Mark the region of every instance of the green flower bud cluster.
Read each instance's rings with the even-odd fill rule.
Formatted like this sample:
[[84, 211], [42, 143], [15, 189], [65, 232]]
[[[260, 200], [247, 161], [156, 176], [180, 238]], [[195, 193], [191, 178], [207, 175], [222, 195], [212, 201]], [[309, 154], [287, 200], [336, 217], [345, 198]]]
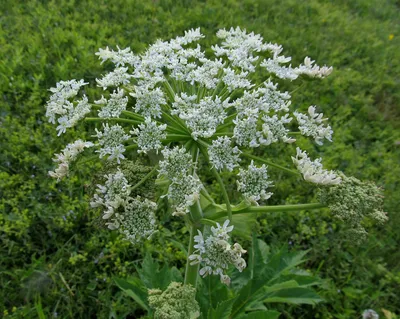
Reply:
[[382, 190], [373, 183], [371, 182], [363, 182], [354, 177], [348, 177], [340, 173], [342, 180], [340, 184], [329, 187], [324, 187], [320, 189], [319, 198], [321, 202], [329, 207], [333, 215], [344, 222], [352, 228], [351, 233], [357, 237], [359, 237], [354, 239], [361, 239], [367, 234], [362, 224], [365, 218], [369, 218], [379, 223], [384, 223], [387, 219], [386, 213], [382, 211], [383, 199]]
[[182, 283], [172, 282], [165, 291], [158, 289], [151, 289], [148, 291], [149, 295], [148, 300], [151, 307], [155, 309], [154, 318], [159, 319], [194, 319], [200, 317], [200, 311], [198, 303], [195, 299], [196, 289], [190, 285], [183, 285]]

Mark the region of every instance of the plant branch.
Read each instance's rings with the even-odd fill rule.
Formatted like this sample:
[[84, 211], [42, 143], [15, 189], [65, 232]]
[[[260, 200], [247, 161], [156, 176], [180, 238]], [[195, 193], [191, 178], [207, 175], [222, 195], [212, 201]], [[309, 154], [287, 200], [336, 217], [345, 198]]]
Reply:
[[286, 168], [278, 164], [274, 163], [270, 161], [259, 157], [248, 153], [242, 152], [241, 154], [244, 156], [266, 164], [270, 166], [274, 167], [289, 173], [296, 175], [301, 175], [301, 173], [297, 171]]
[[[307, 209], [309, 210], [316, 209], [326, 208], [327, 206], [323, 204], [319, 203], [309, 203], [307, 204], [292, 204], [284, 205], [262, 206], [253, 206], [245, 208], [241, 210], [234, 210], [233, 213], [235, 215], [237, 214], [256, 213], [284, 212], [297, 211]], [[228, 211], [223, 211], [225, 210], [210, 214], [205, 214], [205, 218], [209, 219], [214, 220], [221, 218], [225, 216], [227, 212]]]

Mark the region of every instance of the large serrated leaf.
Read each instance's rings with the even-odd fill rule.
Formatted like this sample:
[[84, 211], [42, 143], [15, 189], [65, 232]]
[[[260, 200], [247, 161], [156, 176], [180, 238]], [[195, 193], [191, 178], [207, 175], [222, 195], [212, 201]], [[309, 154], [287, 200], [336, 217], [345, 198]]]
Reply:
[[324, 300], [318, 296], [314, 291], [308, 288], [298, 287], [297, 288], [283, 289], [277, 291], [270, 294], [269, 293], [269, 297], [265, 298], [263, 302], [268, 302], [270, 303], [275, 302], [295, 304], [309, 304], [313, 305]]
[[208, 313], [208, 319], [229, 319], [232, 309], [233, 304], [236, 299], [237, 298], [233, 298], [228, 300], [220, 302], [215, 309], [211, 307]]
[[146, 289], [138, 278], [132, 278], [128, 280], [127, 280], [120, 278], [113, 278], [118, 287], [122, 290], [129, 296], [135, 300], [139, 305], [139, 306], [148, 311], [150, 311], [150, 308], [147, 299], [148, 295], [147, 293], [147, 289]]

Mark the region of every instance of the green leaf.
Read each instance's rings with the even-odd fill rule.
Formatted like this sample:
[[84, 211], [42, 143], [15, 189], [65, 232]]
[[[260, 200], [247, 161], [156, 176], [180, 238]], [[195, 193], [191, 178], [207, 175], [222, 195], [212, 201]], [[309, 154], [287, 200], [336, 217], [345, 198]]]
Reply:
[[264, 302], [278, 302], [294, 304], [308, 304], [313, 305], [324, 300], [318, 296], [314, 291], [308, 288], [297, 287], [297, 288], [286, 289], [282, 289], [271, 294], [268, 298], [264, 299]]
[[279, 318], [280, 314], [280, 312], [273, 310], [269, 310], [265, 311], [259, 311], [251, 312], [247, 314], [242, 317], [239, 318], [241, 319], [275, 319]]
[[215, 309], [211, 308], [210, 309], [208, 313], [208, 319], [229, 319], [232, 309], [233, 304], [236, 299], [237, 298], [233, 298], [228, 300], [220, 302]]
[[148, 297], [147, 290], [143, 285], [140, 280], [139, 278], [132, 278], [128, 280], [130, 281], [120, 278], [114, 278], [114, 281], [120, 289], [124, 291], [127, 295], [133, 298], [139, 305], [139, 306], [148, 311], [150, 311], [150, 309], [147, 298]]
[[[234, 236], [238, 236], [242, 238], [250, 240], [254, 231], [254, 227], [256, 223], [257, 219], [256, 218], [256, 214], [236, 214], [232, 216], [232, 220], [231, 225], [234, 225], [234, 229], [233, 229], [232, 233]], [[226, 217], [225, 217], [215, 220], [221, 224], [226, 220]]]
[[174, 267], [170, 268], [168, 265], [164, 265], [160, 270], [159, 268], [159, 264], [154, 261], [150, 253], [147, 253], [140, 268], [136, 267], [138, 274], [144, 285], [146, 287], [149, 289], [153, 289], [158, 288], [164, 291], [172, 281], [182, 282], [182, 277], [179, 271]]
[[[232, 314], [232, 318], [241, 318], [241, 314], [257, 305], [261, 302], [274, 302], [299, 303], [314, 304], [322, 300], [317, 294], [310, 289], [304, 287], [300, 287], [299, 283], [294, 279], [303, 276], [295, 274], [292, 279], [292, 274], [297, 266], [304, 262], [304, 257], [307, 251], [295, 252], [288, 252], [285, 248], [274, 254], [270, 254], [268, 246], [253, 235], [252, 247], [249, 253], [249, 265], [243, 274], [244, 279], [237, 275], [233, 276], [232, 285], [237, 292], [237, 298], [233, 306]], [[309, 276], [307, 279], [303, 278], [302, 283], [308, 285], [316, 284], [316, 280]], [[300, 292], [302, 295], [297, 296], [290, 293]]]

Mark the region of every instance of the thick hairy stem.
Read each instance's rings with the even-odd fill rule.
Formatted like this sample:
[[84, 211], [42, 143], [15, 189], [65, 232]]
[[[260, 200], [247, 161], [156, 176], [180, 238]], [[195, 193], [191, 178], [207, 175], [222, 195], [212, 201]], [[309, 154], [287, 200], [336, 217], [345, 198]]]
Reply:
[[184, 284], [189, 284], [196, 288], [197, 283], [197, 279], [199, 274], [199, 264], [194, 265], [190, 265], [189, 256], [192, 255], [195, 249], [194, 246], [195, 243], [194, 238], [197, 234], [199, 229], [201, 231], [203, 226], [199, 223], [202, 218], [202, 211], [199, 200], [190, 208], [191, 214], [191, 218], [193, 221], [190, 228], [190, 238], [189, 243], [187, 260], [185, 274]]

